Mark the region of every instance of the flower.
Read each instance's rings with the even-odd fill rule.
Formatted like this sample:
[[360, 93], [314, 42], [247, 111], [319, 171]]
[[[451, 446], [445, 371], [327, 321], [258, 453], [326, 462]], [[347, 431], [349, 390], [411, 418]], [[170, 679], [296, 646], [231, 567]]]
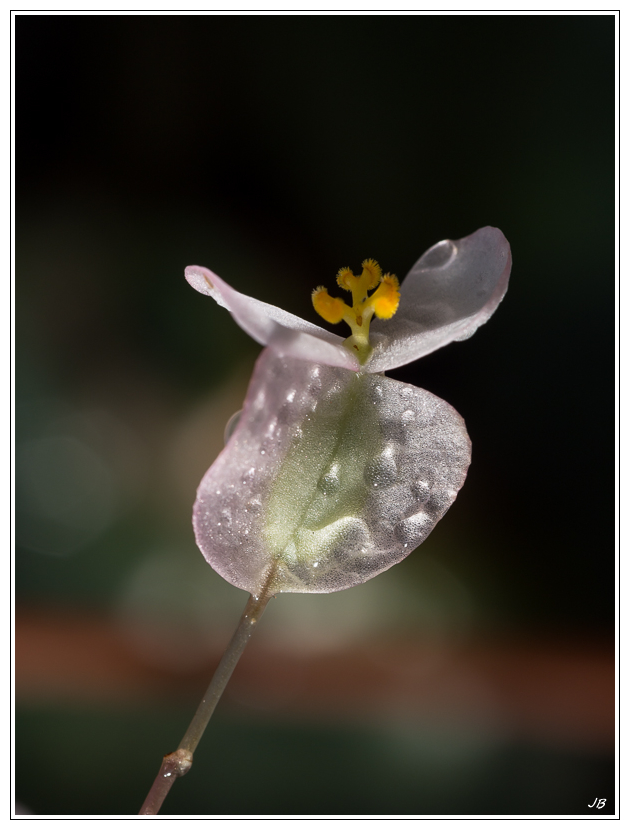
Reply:
[[346, 267], [338, 275], [339, 286], [352, 292], [352, 307], [320, 287], [313, 294], [314, 307], [328, 322], [348, 321], [353, 333], [346, 340], [281, 309], [240, 294], [208, 269], [198, 266], [186, 267], [186, 279], [195, 289], [216, 299], [253, 338], [267, 347], [258, 359], [240, 419], [225, 448], [199, 484], [193, 517], [196, 540], [205, 558], [227, 581], [256, 595], [265, 592], [333, 592], [365, 581], [403, 559], [423, 541], [454, 500], [465, 479], [470, 460], [470, 443], [462, 417], [448, 404], [425, 390], [386, 377], [381, 373], [414, 360], [455, 340], [467, 339], [491, 316], [506, 292], [511, 265], [510, 245], [498, 228], [486, 227], [461, 240], [438, 242], [419, 259], [400, 286], [392, 275], [383, 276], [376, 262], [366, 259], [359, 277]]

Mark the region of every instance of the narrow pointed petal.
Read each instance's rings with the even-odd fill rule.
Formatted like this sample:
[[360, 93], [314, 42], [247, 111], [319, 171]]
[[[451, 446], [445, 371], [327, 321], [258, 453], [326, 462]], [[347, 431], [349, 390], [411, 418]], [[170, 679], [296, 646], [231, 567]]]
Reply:
[[259, 358], [239, 422], [226, 447], [200, 483], [193, 518], [196, 540], [208, 563], [229, 582], [256, 595], [266, 587], [273, 592], [333, 592], [359, 584], [399, 562], [423, 541], [454, 500], [465, 479], [470, 459], [470, 444], [462, 417], [444, 401], [421, 389], [387, 378], [294, 359], [266, 349]]
[[431, 247], [413, 267], [401, 285], [401, 298], [397, 313], [391, 321], [376, 321], [371, 325], [370, 337], [374, 351], [364, 371], [381, 372], [409, 363], [455, 340], [467, 339], [493, 314], [507, 289], [511, 265], [510, 245], [500, 230], [492, 227], [485, 227], [458, 241], [445, 240]]
[[279, 353], [307, 360], [358, 371], [360, 367], [358, 360], [342, 345], [343, 338], [277, 307], [239, 293], [208, 269], [200, 266], [188, 266], [185, 271], [186, 280], [198, 291], [214, 298], [217, 303], [228, 310], [242, 329], [260, 344], [269, 346]]

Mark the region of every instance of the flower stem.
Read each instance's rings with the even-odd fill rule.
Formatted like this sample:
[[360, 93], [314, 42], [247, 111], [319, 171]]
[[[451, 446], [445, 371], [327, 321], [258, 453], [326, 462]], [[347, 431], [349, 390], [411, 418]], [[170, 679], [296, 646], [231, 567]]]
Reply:
[[192, 765], [194, 752], [242, 653], [271, 596], [268, 590], [269, 580], [260, 596], [251, 595], [232, 638], [214, 674], [206, 692], [177, 750], [165, 756], [157, 776], [139, 813], [141, 815], [157, 815], [175, 780], [188, 772]]

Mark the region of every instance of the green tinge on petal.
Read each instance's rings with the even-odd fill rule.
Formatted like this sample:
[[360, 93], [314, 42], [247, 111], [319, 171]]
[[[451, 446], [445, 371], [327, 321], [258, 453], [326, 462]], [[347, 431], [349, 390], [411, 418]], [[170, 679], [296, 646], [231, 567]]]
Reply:
[[287, 567], [292, 572], [314, 569], [328, 570], [337, 558], [348, 556], [351, 543], [360, 548], [370, 536], [362, 519], [369, 494], [364, 476], [370, 462], [380, 454], [384, 444], [375, 407], [369, 397], [371, 383], [367, 375], [356, 374], [349, 377], [347, 385], [340, 385], [324, 396], [314, 412], [306, 416], [300, 427], [300, 431], [278, 471], [277, 479], [272, 485], [265, 513], [265, 538], [272, 556], [277, 561], [279, 581], [287, 576]]
[[269, 589], [275, 592], [331, 592], [362, 583], [400, 561], [418, 546], [448, 509], [464, 481], [470, 460], [470, 444], [462, 418], [445, 402], [426, 391], [382, 376], [363, 374], [283, 356], [268, 348], [259, 358], [240, 420], [222, 453], [205, 475], [198, 490], [193, 519], [197, 542], [208, 563], [229, 582], [254, 594]]

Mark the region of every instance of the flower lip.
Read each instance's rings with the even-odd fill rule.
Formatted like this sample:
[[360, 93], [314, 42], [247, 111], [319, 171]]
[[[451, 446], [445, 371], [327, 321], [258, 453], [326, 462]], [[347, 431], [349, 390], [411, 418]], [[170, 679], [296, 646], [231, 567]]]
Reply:
[[231, 584], [258, 595], [269, 584], [272, 592], [327, 593], [358, 585], [399, 562], [421, 544], [454, 501], [465, 480], [470, 460], [470, 442], [463, 419], [449, 404], [426, 391], [390, 378], [317, 365], [267, 349], [259, 356], [238, 424], [221, 454], [206, 473], [198, 489], [193, 518], [196, 541], [208, 563]]
[[379, 373], [413, 361], [455, 340], [467, 339], [493, 314], [507, 289], [511, 265], [510, 245], [498, 228], [484, 227], [469, 236], [456, 241], [444, 240], [433, 246], [417, 261], [401, 285], [398, 311], [392, 320], [374, 320], [370, 333], [371, 355], [363, 367], [343, 344], [343, 338], [279, 308], [239, 293], [208, 269], [197, 265], [186, 268], [186, 278], [193, 288], [212, 297], [230, 312], [238, 324], [259, 343], [269, 346], [279, 353], [318, 363], [364, 372]]

